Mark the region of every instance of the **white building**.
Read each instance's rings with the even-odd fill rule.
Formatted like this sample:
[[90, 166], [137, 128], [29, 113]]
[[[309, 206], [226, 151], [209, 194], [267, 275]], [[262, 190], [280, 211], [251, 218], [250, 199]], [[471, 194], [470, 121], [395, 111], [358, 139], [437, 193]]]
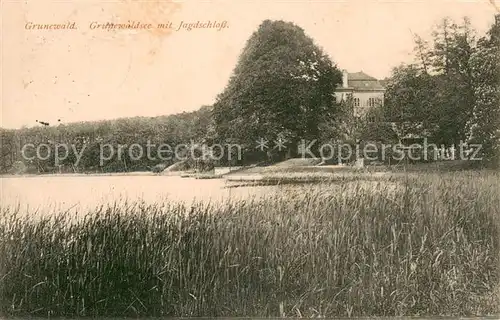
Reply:
[[361, 71], [353, 73], [349, 73], [345, 70], [343, 70], [343, 78], [342, 85], [337, 88], [335, 92], [336, 98], [338, 102], [346, 100], [349, 94], [352, 94], [354, 111], [356, 116], [364, 116], [369, 109], [378, 105], [383, 105], [384, 101], [385, 88], [377, 79], [368, 75]]

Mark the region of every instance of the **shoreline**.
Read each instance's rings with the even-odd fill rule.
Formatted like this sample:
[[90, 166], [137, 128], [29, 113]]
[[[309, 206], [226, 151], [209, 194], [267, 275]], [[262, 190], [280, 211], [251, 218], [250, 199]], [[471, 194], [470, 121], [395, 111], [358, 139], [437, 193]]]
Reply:
[[25, 178], [48, 177], [84, 177], [107, 176], [149, 176], [160, 175], [152, 172], [142, 171], [136, 172], [124, 172], [102, 173], [54, 173], [32, 174], [4, 174], [0, 175], [0, 179], [7, 178]]

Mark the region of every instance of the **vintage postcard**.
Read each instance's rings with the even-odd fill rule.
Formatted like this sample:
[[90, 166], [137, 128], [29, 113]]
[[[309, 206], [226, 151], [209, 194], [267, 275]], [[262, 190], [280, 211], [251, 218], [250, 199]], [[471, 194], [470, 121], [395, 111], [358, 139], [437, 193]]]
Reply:
[[1, 0], [0, 219], [0, 317], [136, 317], [368, 318], [381, 317], [500, 317], [500, 0], [411, 0], [405, 1], [349, 0], [190, 1], [156, 0]]

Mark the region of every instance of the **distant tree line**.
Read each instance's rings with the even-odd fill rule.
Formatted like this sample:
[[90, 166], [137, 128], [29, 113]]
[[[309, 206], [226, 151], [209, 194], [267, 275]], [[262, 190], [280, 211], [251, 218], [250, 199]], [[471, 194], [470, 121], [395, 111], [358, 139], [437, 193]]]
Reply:
[[[148, 142], [153, 145], [168, 144], [172, 147], [181, 144], [199, 143], [203, 141], [211, 129], [211, 106], [205, 106], [197, 111], [166, 116], [152, 117], [140, 117], [92, 122], [85, 122], [26, 128], [12, 130], [0, 129], [0, 145], [1, 155], [0, 172], [8, 173], [16, 170], [21, 162], [29, 173], [76, 172], [118, 172], [152, 170], [154, 166], [161, 163], [172, 164], [176, 159], [163, 160], [156, 154], [157, 148], [151, 148], [151, 158], [144, 155], [136, 160], [130, 158], [129, 152], [123, 152], [120, 158], [116, 156], [101, 164], [100, 159], [101, 146], [106, 144], [112, 146], [116, 152], [118, 145], [127, 146], [138, 144], [146, 151]], [[56, 166], [56, 153], [55, 148], [56, 144], [63, 144], [74, 147], [76, 151], [82, 155], [80, 160], [77, 164], [77, 156], [71, 149], [67, 157]], [[51, 147], [50, 153], [44, 148], [39, 150], [42, 157], [36, 157], [36, 147], [42, 143]], [[24, 145], [33, 144], [35, 148], [25, 148], [23, 157], [22, 150]], [[57, 152], [61, 155], [65, 151], [61, 148]], [[108, 151], [110, 147], [102, 149]], [[85, 146], [84, 152], [80, 151]]]

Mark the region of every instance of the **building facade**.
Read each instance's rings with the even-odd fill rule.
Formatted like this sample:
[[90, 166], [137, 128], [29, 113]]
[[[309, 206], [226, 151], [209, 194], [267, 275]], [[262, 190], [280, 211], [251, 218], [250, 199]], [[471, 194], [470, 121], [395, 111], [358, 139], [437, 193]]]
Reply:
[[337, 87], [335, 94], [337, 102], [346, 101], [352, 94], [352, 99], [354, 114], [359, 117], [364, 117], [369, 109], [376, 106], [383, 105], [384, 101], [385, 88], [380, 81], [375, 78], [368, 75], [362, 71], [353, 73], [349, 73], [345, 70], [343, 70], [343, 80], [341, 85]]

